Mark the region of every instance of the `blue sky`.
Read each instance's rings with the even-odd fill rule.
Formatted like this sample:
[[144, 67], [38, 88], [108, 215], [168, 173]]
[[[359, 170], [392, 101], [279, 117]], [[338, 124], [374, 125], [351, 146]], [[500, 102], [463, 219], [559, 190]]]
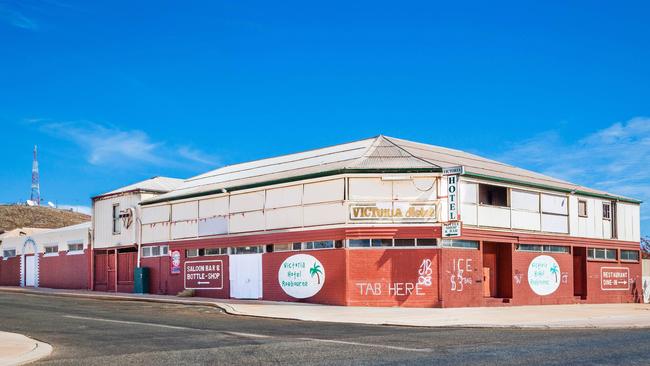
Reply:
[[[0, 123], [4, 131], [0, 151], [0, 203], [28, 199], [32, 146], [38, 143], [40, 151], [42, 197], [62, 205], [88, 206], [90, 196], [154, 175], [187, 177], [227, 164], [330, 145], [381, 134], [467, 150], [571, 181], [650, 201], [650, 35], [647, 2], [606, 3], [586, 2], [465, 2], [459, 4], [424, 2], [286, 2], [214, 1], [198, 2], [124, 1], [99, 2], [0, 0]], [[643, 232], [650, 235], [650, 210], [643, 208]]]

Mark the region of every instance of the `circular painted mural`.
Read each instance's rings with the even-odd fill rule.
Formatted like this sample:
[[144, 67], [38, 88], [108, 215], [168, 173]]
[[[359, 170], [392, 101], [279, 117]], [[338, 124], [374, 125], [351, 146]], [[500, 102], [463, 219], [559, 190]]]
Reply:
[[305, 254], [296, 254], [285, 259], [281, 265], [278, 272], [278, 281], [284, 292], [293, 297], [301, 299], [313, 296], [321, 290], [325, 281], [325, 269], [321, 262], [313, 256]]
[[528, 274], [528, 282], [532, 290], [537, 294], [543, 296], [551, 294], [557, 290], [560, 284], [561, 277], [560, 268], [556, 260], [550, 256], [546, 255], [541, 255], [534, 258], [529, 265]]

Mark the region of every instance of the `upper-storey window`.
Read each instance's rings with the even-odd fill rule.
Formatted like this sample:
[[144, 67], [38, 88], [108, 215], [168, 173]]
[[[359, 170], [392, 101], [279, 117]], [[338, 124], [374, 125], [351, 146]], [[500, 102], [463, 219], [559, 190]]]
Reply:
[[612, 216], [611, 203], [609, 202], [603, 202], [603, 219], [606, 220], [611, 220]]
[[588, 217], [587, 202], [586, 200], [578, 200], [578, 215], [581, 217]]
[[507, 207], [509, 206], [508, 197], [508, 188], [504, 187], [484, 184], [479, 184], [479, 202], [481, 205], [485, 205]]
[[119, 204], [114, 204], [112, 207], [112, 228], [113, 234], [120, 234], [121, 230], [120, 223], [119, 211], [120, 213]]

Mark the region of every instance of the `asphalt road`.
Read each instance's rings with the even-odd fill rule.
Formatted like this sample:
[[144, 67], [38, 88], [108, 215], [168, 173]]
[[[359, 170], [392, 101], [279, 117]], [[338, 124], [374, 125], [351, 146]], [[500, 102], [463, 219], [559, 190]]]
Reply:
[[174, 365], [213, 364], [219, 365], [272, 364], [309, 365], [313, 364], [358, 365], [426, 364], [475, 365], [543, 364], [556, 365], [650, 365], [650, 330], [530, 330], [482, 329], [440, 329], [352, 325], [267, 319], [227, 315], [214, 308], [138, 302], [109, 301], [20, 294], [0, 293], [0, 330], [21, 333], [51, 344], [54, 348], [53, 355], [36, 363], [42, 365]]

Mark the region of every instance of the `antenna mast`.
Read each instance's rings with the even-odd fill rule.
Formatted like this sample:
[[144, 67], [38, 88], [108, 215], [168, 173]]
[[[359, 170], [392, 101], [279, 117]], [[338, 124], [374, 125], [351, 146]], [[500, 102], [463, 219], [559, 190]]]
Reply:
[[37, 150], [37, 145], [34, 146], [33, 155], [32, 175], [31, 192], [31, 199], [36, 205], [40, 205], [40, 194], [39, 173], [38, 169]]

